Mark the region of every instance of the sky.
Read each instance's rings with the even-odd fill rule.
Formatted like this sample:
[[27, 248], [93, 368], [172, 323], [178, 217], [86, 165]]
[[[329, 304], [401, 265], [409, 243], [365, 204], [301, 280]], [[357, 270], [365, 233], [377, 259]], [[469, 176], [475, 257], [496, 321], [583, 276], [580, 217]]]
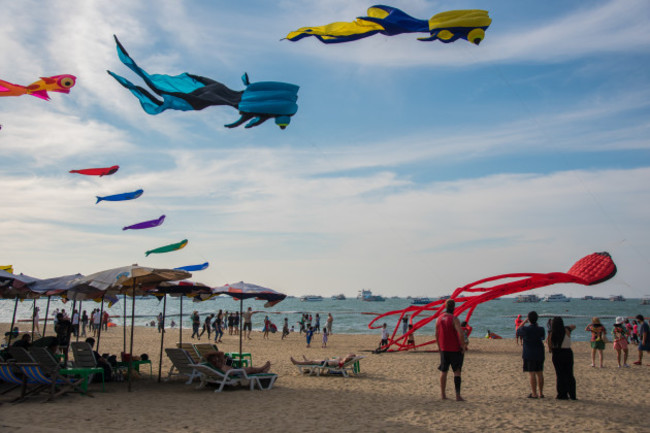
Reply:
[[[487, 9], [493, 21], [480, 47], [461, 40], [448, 44], [415, 40], [426, 34], [380, 35], [347, 44], [326, 45], [308, 38], [295, 43], [281, 39], [294, 29], [362, 17], [373, 3], [356, 0], [200, 1], [25, 1], [4, 3], [0, 40], [0, 79], [26, 86], [43, 75], [74, 74], [78, 82], [68, 95], [53, 93], [49, 102], [29, 96], [0, 98], [1, 265], [13, 265], [15, 271], [42, 278], [97, 271], [132, 264], [168, 268], [210, 262], [209, 269], [194, 273], [193, 280], [216, 286], [243, 280], [293, 295], [309, 294], [354, 296], [363, 288], [385, 296], [440, 296], [481, 278], [512, 272], [565, 272], [579, 259], [594, 252], [609, 251], [619, 272], [608, 282], [592, 287], [571, 285], [537, 289], [540, 294], [562, 292], [570, 296], [622, 294], [627, 297], [647, 296], [650, 258], [650, 3], [642, 0], [550, 2], [396, 0], [388, 4], [422, 20], [452, 9]], [[251, 81], [281, 81], [299, 85], [298, 111], [285, 131], [270, 121], [251, 129], [223, 127], [240, 117], [233, 107], [211, 107], [195, 112], [167, 111], [155, 116], [147, 115], [133, 96], [106, 73], [108, 69], [138, 84], [143, 84], [117, 57], [113, 35], [117, 35], [131, 56], [148, 72], [174, 75], [187, 72], [220, 81], [236, 91], [245, 89], [240, 77], [247, 71]], [[137, 201], [95, 203], [95, 197], [141, 189], [145, 192]], [[119, 165], [118, 173], [100, 178], [69, 174], [68, 170]], [[180, 251], [145, 257], [144, 251], [186, 239], [190, 242]], [[122, 231], [122, 227], [165, 215], [164, 225], [150, 230]]]

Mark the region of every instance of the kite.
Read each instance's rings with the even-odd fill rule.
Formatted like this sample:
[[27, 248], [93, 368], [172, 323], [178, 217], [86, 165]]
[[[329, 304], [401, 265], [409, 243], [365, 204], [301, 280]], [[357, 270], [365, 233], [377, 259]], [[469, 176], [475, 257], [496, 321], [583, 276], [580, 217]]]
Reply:
[[354, 41], [374, 35], [378, 33], [388, 36], [392, 36], [407, 33], [429, 33], [429, 37], [418, 38], [418, 40], [425, 41], [439, 40], [444, 43], [454, 42], [459, 39], [464, 39], [478, 46], [485, 36], [485, 32], [491, 23], [488, 12], [483, 10], [454, 10], [440, 13], [435, 15], [427, 21], [414, 18], [397, 8], [381, 5], [375, 5], [368, 9], [368, 16], [358, 17], [354, 22], [335, 22], [322, 26], [301, 28], [288, 34], [286, 38], [291, 41], [297, 41], [305, 37], [314, 36], [322, 42], [327, 44]]
[[272, 118], [281, 129], [285, 129], [298, 108], [296, 103], [299, 86], [281, 82], [262, 82], [250, 83], [247, 73], [241, 77], [247, 89], [240, 91], [233, 90], [221, 83], [208, 78], [187, 73], [174, 76], [159, 74], [149, 74], [135, 63], [115, 36], [119, 58], [127, 67], [140, 76], [151, 90], [163, 99], [162, 101], [153, 95], [149, 91], [110, 71], [108, 73], [138, 98], [142, 107], [147, 114], [156, 115], [168, 109], [185, 111], [200, 110], [210, 106], [228, 105], [239, 110], [240, 119], [224, 127], [234, 128], [250, 120], [246, 128], [257, 126]]
[[123, 230], [137, 230], [151, 228], [159, 226], [164, 222], [165, 216], [166, 215], [161, 215], [158, 219], [150, 220], [142, 222], [128, 226], [123, 227], [122, 231]]
[[[464, 321], [468, 323], [476, 307], [482, 303], [502, 296], [525, 291], [559, 283], [573, 283], [591, 286], [605, 281], [613, 277], [618, 270], [609, 253], [605, 252], [599, 252], [586, 256], [574, 264], [567, 273], [557, 272], [544, 274], [536, 273], [519, 273], [507, 274], [486, 278], [456, 289], [450, 297], [456, 302], [456, 308], [453, 315], [459, 316], [463, 311], [468, 310]], [[398, 315], [397, 323], [387, 345], [382, 346], [377, 350], [388, 351], [400, 351], [435, 343], [436, 339], [414, 346], [408, 344], [408, 338], [413, 332], [431, 322], [444, 312], [445, 299], [440, 299], [423, 306], [413, 304], [405, 309], [388, 312], [377, 316], [368, 325], [370, 329], [379, 329], [380, 325], [373, 325], [378, 321], [383, 324], [384, 317]], [[404, 334], [396, 337], [398, 333], [400, 323], [406, 314], [411, 314], [410, 320], [413, 327]], [[487, 283], [494, 283], [500, 280], [509, 280], [487, 288], [478, 286]], [[417, 316], [423, 313], [434, 313], [416, 321]], [[398, 349], [388, 349], [394, 344]]]
[[209, 262], [206, 262], [201, 264], [195, 265], [191, 265], [174, 268], [174, 270], [184, 270], [190, 272], [200, 271], [205, 269], [209, 267]]
[[9, 273], [13, 273], [13, 265], [0, 265], [0, 270], [1, 270], [5, 271]]
[[175, 244], [170, 244], [165, 246], [153, 249], [145, 252], [145, 256], [147, 256], [151, 254], [156, 254], [169, 252], [178, 250], [184, 248], [188, 243], [188, 241], [189, 240], [185, 239]]
[[50, 91], [52, 92], [69, 93], [70, 89], [76, 84], [76, 77], [68, 74], [46, 77], [41, 77], [41, 79], [27, 86], [18, 85], [0, 79], [0, 96], [12, 96], [31, 95], [46, 100], [51, 100], [47, 92]]
[[113, 166], [104, 168], [94, 168], [75, 170], [70, 170], [69, 173], [76, 173], [84, 175], [92, 175], [101, 177], [107, 175], [111, 175], [118, 171], [119, 167], [117, 164]]
[[139, 197], [143, 194], [143, 190], [141, 189], [135, 191], [101, 197], [100, 196], [96, 196], [97, 199], [96, 204], [102, 201], [122, 201], [135, 199]]

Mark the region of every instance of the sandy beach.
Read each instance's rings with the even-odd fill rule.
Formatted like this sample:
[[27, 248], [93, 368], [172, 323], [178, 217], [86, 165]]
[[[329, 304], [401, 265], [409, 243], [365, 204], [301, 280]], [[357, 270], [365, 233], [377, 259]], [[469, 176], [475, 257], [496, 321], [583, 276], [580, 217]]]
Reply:
[[[521, 370], [521, 349], [513, 339], [493, 340], [471, 338], [463, 370], [463, 394], [467, 401], [439, 400], [438, 354], [429, 352], [371, 353], [380, 340], [374, 335], [331, 335], [327, 348], [321, 348], [320, 336], [315, 336], [311, 349], [306, 347], [304, 338], [295, 332], [282, 342], [279, 332], [264, 340], [260, 332], [244, 343], [244, 350], [252, 353], [255, 366], [269, 360], [279, 377], [273, 389], [268, 391], [229, 388], [220, 394], [208, 389], [196, 390], [197, 382], [186, 386], [181, 379], [157, 383], [160, 335], [154, 328], [135, 327], [134, 354], [148, 353], [153, 360], [154, 378], [145, 377], [133, 382], [133, 392], [127, 393], [127, 383], [108, 383], [104, 393], [98, 384], [93, 384], [94, 398], [71, 393], [44, 405], [45, 395], [38, 395], [18, 404], [4, 403], [14, 392], [3, 396], [0, 408], [0, 432], [34, 432], [137, 431], [141, 432], [328, 431], [418, 432], [439, 431], [465, 432], [484, 431], [606, 431], [634, 432], [647, 431], [648, 390], [650, 385], [650, 366], [617, 369], [615, 352], [609, 343], [605, 352], [605, 369], [590, 368], [590, 346], [584, 342], [574, 343], [578, 401], [555, 401], [555, 375], [549, 355], [545, 364], [545, 399], [526, 399], [529, 392], [527, 378]], [[334, 376], [312, 377], [300, 374], [288, 357], [322, 358], [351, 353], [367, 356], [361, 362], [361, 376], [346, 378]], [[117, 326], [102, 334], [100, 353], [118, 354], [123, 348], [123, 329]], [[226, 352], [238, 350], [239, 337], [226, 335], [219, 347]], [[165, 347], [173, 347], [179, 340], [178, 330], [169, 330], [165, 336]], [[162, 362], [163, 379], [172, 366], [165, 356]], [[191, 342], [191, 330], [184, 330], [183, 342]], [[635, 347], [630, 354], [630, 362], [637, 359]], [[453, 395], [453, 384], [450, 380], [448, 391]], [[9, 325], [0, 326], [3, 334]], [[650, 356], [646, 355], [645, 364], [650, 363]]]

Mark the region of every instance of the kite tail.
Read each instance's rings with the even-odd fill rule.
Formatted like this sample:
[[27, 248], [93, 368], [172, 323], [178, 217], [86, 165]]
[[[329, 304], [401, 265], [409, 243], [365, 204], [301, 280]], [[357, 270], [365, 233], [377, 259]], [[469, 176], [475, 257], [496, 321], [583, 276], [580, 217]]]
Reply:
[[141, 87], [135, 85], [128, 80], [110, 71], [107, 71], [110, 75], [124, 87], [128, 89], [139, 100], [141, 105], [145, 112], [152, 115], [158, 114], [166, 109], [162, 102], [149, 93], [149, 92]]
[[96, 204], [100, 203], [99, 202], [103, 200], [103, 198], [99, 196], [96, 196], [97, 199]]

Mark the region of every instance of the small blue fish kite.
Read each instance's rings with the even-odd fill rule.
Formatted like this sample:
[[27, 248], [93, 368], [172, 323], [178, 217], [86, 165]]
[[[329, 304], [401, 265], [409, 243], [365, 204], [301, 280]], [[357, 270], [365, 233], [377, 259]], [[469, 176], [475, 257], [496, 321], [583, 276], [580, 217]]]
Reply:
[[165, 216], [166, 215], [163, 215], [157, 219], [151, 220], [146, 221], [135, 224], [129, 226], [125, 226], [122, 230], [137, 230], [151, 228], [159, 226], [164, 222]]
[[97, 199], [96, 204], [102, 201], [122, 201], [135, 199], [139, 197], [143, 194], [143, 190], [141, 189], [131, 192], [112, 195], [102, 197], [98, 196], [96, 197]]
[[180, 267], [174, 268], [174, 270], [184, 270], [189, 272], [200, 271], [205, 269], [209, 267], [209, 262], [204, 262], [206, 263], [195, 265], [191, 265]]

